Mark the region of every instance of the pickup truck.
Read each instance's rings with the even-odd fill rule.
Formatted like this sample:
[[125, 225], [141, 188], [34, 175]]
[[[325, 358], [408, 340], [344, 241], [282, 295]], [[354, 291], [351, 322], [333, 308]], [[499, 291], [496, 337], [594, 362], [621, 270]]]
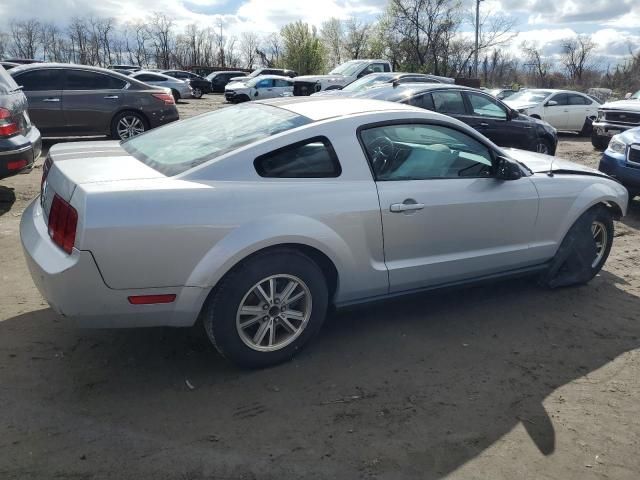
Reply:
[[307, 96], [320, 91], [344, 87], [355, 80], [371, 73], [390, 72], [393, 70], [389, 61], [373, 59], [360, 59], [346, 62], [340, 65], [331, 71], [326, 75], [313, 75], [299, 76], [294, 78], [294, 96]]
[[629, 129], [636, 127], [640, 127], [640, 90], [626, 100], [615, 101], [606, 103], [600, 106], [598, 112], [596, 120], [593, 121], [592, 140], [592, 144], [596, 149], [601, 150], [606, 149], [612, 136], [619, 134]]

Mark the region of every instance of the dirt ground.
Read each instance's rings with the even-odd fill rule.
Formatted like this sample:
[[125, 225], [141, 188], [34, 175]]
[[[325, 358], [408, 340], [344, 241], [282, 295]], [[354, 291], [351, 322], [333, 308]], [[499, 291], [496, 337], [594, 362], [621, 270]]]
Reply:
[[[21, 212], [38, 192], [42, 161], [31, 173], [0, 181], [0, 479], [321, 479], [398, 478], [481, 480], [543, 479], [582, 480], [600, 479], [637, 480], [640, 475], [640, 203], [637, 199], [626, 218], [619, 222], [612, 252], [603, 272], [587, 286], [553, 291], [541, 289], [533, 281], [523, 280], [418, 296], [332, 314], [317, 340], [292, 362], [264, 371], [242, 371], [223, 361], [195, 329], [82, 330], [56, 316], [38, 294], [27, 271], [19, 242], [18, 230]], [[595, 167], [599, 158], [587, 139], [563, 134], [558, 155]], [[182, 117], [221, 105], [220, 95], [180, 104]]]

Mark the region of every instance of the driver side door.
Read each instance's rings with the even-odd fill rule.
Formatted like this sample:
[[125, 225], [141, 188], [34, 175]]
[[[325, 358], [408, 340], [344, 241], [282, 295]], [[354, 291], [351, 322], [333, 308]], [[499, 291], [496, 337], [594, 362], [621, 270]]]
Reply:
[[371, 127], [361, 130], [361, 139], [374, 173], [379, 197], [383, 227], [385, 261], [389, 272], [390, 292], [398, 292], [470, 279], [527, 266], [535, 262], [529, 250], [538, 209], [538, 194], [528, 177], [507, 181], [493, 177], [495, 154], [485, 144], [463, 131], [450, 127], [420, 123], [407, 123]]

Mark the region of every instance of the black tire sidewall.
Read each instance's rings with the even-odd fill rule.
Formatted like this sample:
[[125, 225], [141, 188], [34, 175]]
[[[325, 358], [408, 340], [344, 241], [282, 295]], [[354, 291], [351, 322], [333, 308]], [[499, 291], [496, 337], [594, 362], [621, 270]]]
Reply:
[[149, 124], [147, 120], [144, 116], [137, 112], [131, 111], [123, 111], [116, 115], [113, 119], [111, 125], [111, 135], [113, 139], [118, 140], [124, 140], [119, 137], [117, 130], [117, 126], [119, 122], [123, 117], [130, 116], [134, 116], [140, 119], [143, 124], [145, 132], [149, 130]]
[[[239, 366], [250, 368], [260, 368], [278, 364], [292, 357], [320, 330], [325, 318], [328, 301], [328, 289], [322, 270], [306, 255], [293, 251], [280, 250], [266, 254], [261, 254], [244, 262], [232, 270], [221, 282], [217, 290], [208, 301], [208, 305], [203, 316], [203, 323], [208, 336], [216, 348], [223, 356]], [[287, 274], [295, 276], [303, 280], [311, 292], [312, 302], [312, 312], [307, 325], [301, 335], [283, 349], [271, 352], [260, 352], [252, 349], [244, 344], [237, 331], [236, 324], [237, 308], [245, 295], [258, 281], [275, 274]]]
[[552, 147], [551, 142], [544, 138], [537, 138], [534, 143], [533, 151], [537, 153], [538, 153], [538, 145], [543, 144], [547, 147], [547, 155], [552, 155]]
[[598, 206], [586, 212], [591, 221], [590, 220], [589, 227], [594, 221], [598, 221], [604, 224], [607, 232], [607, 238], [608, 240], [603, 257], [595, 267], [592, 267], [592, 279], [600, 271], [606, 262], [610, 253], [613, 244], [614, 234], [614, 229], [613, 218], [610, 212], [604, 207]]
[[[194, 98], [199, 99], [203, 96], [203, 92], [201, 89], [197, 88], [196, 88], [194, 89], [193, 90], [193, 94]], [[199, 94], [198, 96], [196, 93], [197, 91]]]

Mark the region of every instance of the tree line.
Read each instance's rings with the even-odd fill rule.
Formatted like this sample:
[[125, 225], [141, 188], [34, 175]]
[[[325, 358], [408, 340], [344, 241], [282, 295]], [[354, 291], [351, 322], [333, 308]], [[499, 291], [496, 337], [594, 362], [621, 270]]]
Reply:
[[[299, 21], [285, 25], [279, 32], [261, 36], [253, 32], [244, 32], [236, 36], [228, 34], [222, 23], [207, 25], [190, 24], [180, 30], [174, 19], [165, 13], [155, 12], [142, 21], [119, 23], [112, 17], [72, 17], [66, 26], [33, 19], [11, 21], [8, 31], [0, 32], [0, 57], [7, 56], [102, 66], [125, 64], [166, 69], [203, 65], [229, 68], [267, 66], [293, 69], [302, 74], [324, 73], [343, 61], [361, 58], [384, 58], [392, 63], [394, 70], [427, 73], [452, 77], [474, 77], [475, 38], [467, 33], [475, 18], [463, 8], [461, 0], [389, 0], [385, 11], [377, 20], [368, 22], [353, 18], [345, 20], [333, 18], [316, 27]], [[538, 44], [523, 42], [519, 44], [522, 55], [515, 57], [504, 47], [517, 41], [516, 21], [508, 15], [486, 13], [480, 19], [480, 32], [478, 45], [479, 63], [477, 75], [485, 85], [498, 86], [515, 84], [544, 87], [572, 86], [585, 88], [595, 86], [627, 90], [639, 89], [640, 52], [630, 52], [627, 61], [615, 66], [605, 66], [598, 62], [594, 52], [596, 46], [588, 36], [580, 36], [560, 41], [561, 54], [553, 60], [544, 56]]]

